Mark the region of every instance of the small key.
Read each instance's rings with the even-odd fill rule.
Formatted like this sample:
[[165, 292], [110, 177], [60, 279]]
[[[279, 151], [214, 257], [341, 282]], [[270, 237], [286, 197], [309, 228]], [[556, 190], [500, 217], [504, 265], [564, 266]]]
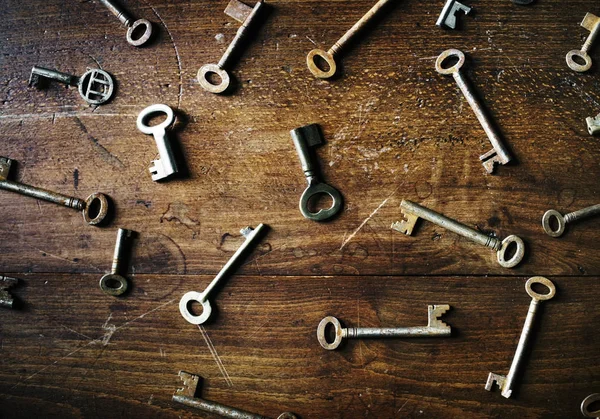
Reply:
[[128, 281], [120, 274], [122, 271], [122, 266], [125, 262], [127, 258], [126, 251], [126, 244], [132, 237], [134, 233], [133, 231], [120, 228], [118, 230], [112, 265], [111, 272], [101, 277], [99, 285], [102, 291], [109, 295], [117, 296], [123, 294], [128, 288]]
[[[396, 222], [392, 224], [391, 228], [407, 235], [411, 235], [418, 219], [422, 218], [444, 228], [462, 236], [474, 242], [492, 249], [497, 252], [497, 259], [499, 264], [504, 267], [509, 268], [515, 267], [522, 259], [524, 255], [524, 243], [522, 239], [515, 235], [510, 235], [501, 241], [498, 239], [487, 235], [432, 210], [407, 200], [402, 200], [401, 205], [401, 211], [405, 218], [400, 222]], [[505, 255], [509, 245], [514, 242], [517, 247], [515, 253], [510, 259], [506, 260]]]
[[595, 117], [590, 117], [586, 118], [586, 121], [590, 135], [596, 135], [600, 134], [600, 114], [599, 114]]
[[[178, 168], [171, 145], [166, 136], [166, 128], [170, 126], [174, 121], [174, 114], [172, 109], [168, 106], [164, 104], [153, 104], [141, 111], [137, 119], [137, 127], [143, 134], [152, 134], [155, 140], [158, 150], [160, 158], [157, 160], [153, 160], [153, 164], [149, 169], [153, 181], [162, 180], [178, 172]], [[157, 125], [151, 126], [145, 124], [146, 119], [151, 115], [156, 113], [162, 113], [166, 114], [166, 119], [161, 123]]]
[[[199, 382], [201, 377], [184, 371], [180, 371], [179, 376], [183, 383], [183, 388], [177, 389], [172, 398], [172, 400], [181, 404], [225, 417], [237, 419], [268, 419], [263, 416], [252, 413], [214, 402], [202, 399], [196, 395]], [[296, 415], [290, 412], [285, 412], [279, 415], [277, 419], [297, 419]]]
[[600, 419], [600, 410], [590, 411], [590, 407], [593, 403], [600, 402], [600, 393], [594, 393], [585, 398], [582, 402], [581, 407], [581, 411], [584, 416], [589, 418], [593, 418]]
[[[539, 302], [548, 300], [554, 297], [556, 290], [554, 285], [551, 281], [544, 277], [533, 277], [527, 280], [525, 287], [527, 292], [532, 298], [522, 332], [519, 341], [514, 358], [507, 376], [491, 373], [490, 372], [485, 387], [486, 391], [491, 391], [494, 381], [501, 390], [502, 397], [510, 398], [512, 393], [512, 386], [522, 361], [527, 342], [531, 332], [533, 323], [538, 307]], [[550, 292], [546, 294], [539, 294], [535, 292], [531, 288], [533, 284], [542, 284], [548, 288]]]
[[[242, 24], [238, 30], [234, 38], [217, 64], [205, 64], [199, 70], [197, 76], [200, 85], [206, 90], [213, 93], [223, 93], [228, 89], [231, 80], [227, 70], [230, 59], [241, 44], [243, 39], [247, 34], [252, 23], [255, 22], [259, 11], [263, 5], [263, 0], [259, 0], [253, 8], [237, 0], [231, 0], [225, 10], [225, 13]], [[208, 78], [211, 74], [216, 74], [220, 79], [220, 84], [213, 84]]]
[[600, 17], [597, 16], [591, 13], [587, 13], [582, 21], [581, 26], [591, 32], [580, 50], [572, 50], [567, 53], [566, 60], [569, 67], [576, 72], [584, 72], [590, 69], [592, 65], [592, 60], [588, 53], [600, 33]]
[[8, 290], [12, 287], [18, 285], [18, 280], [19, 279], [5, 276], [0, 276], [0, 307], [13, 308], [14, 301]]
[[[367, 24], [390, 0], [379, 0], [360, 20], [353, 25], [351, 29], [346, 32], [327, 52], [322, 49], [314, 49], [309, 52], [307, 56], [307, 64], [308, 68], [313, 75], [319, 78], [326, 79], [335, 75], [337, 68], [335, 58], [352, 37], [361, 31]], [[315, 57], [320, 57], [327, 65], [328, 69], [322, 70], [315, 61]]]
[[[342, 197], [338, 190], [319, 180], [318, 167], [315, 163], [315, 155], [311, 153], [311, 149], [323, 143], [322, 134], [317, 124], [310, 124], [290, 131], [291, 136], [301, 163], [302, 169], [308, 183], [307, 187], [301, 196], [299, 206], [301, 212], [304, 217], [311, 220], [322, 221], [330, 218], [337, 214], [342, 207], [343, 201]], [[309, 203], [312, 197], [320, 194], [326, 194], [330, 196], [332, 200], [332, 206], [328, 209], [321, 209], [315, 213], [311, 212], [309, 208]]]
[[[547, 234], [552, 237], [560, 237], [565, 231], [566, 224], [600, 214], [600, 203], [574, 212], [569, 213], [564, 216], [555, 210], [549, 210], [543, 215], [542, 222], [542, 227]], [[557, 225], [557, 229], [555, 230], [551, 227], [552, 217], [556, 218]]]
[[443, 26], [447, 27], [451, 29], [455, 29], [457, 22], [457, 13], [461, 12], [467, 15], [471, 12], [472, 8], [460, 3], [455, 0], [447, 0], [447, 1], [436, 23], [437, 26]]
[[[317, 339], [323, 348], [329, 350], [335, 350], [341, 343], [342, 339], [359, 338], [377, 338], [400, 337], [447, 337], [451, 336], [451, 327], [438, 319], [451, 308], [449, 305], [428, 305], [428, 326], [389, 328], [343, 328], [337, 318], [330, 316], [325, 317], [319, 324], [317, 331]], [[335, 337], [333, 343], [328, 343], [326, 335], [326, 329], [329, 324], [333, 325]]]
[[[132, 23], [132, 19], [127, 12], [114, 1], [110, 0], [98, 0], [104, 5], [118, 18], [120, 22], [128, 28], [126, 38], [128, 43], [136, 47], [143, 46], [151, 37], [153, 29], [152, 23], [145, 19], [138, 19]], [[136, 29], [140, 27], [144, 28], [144, 31], [140, 37], [136, 39], [133, 38], [134, 32], [137, 33]]]
[[46, 201], [72, 208], [82, 211], [85, 222], [91, 225], [98, 225], [104, 220], [108, 213], [109, 209], [108, 198], [103, 194], [99, 193], [95, 193], [89, 196], [85, 201], [78, 198], [68, 196], [16, 182], [7, 179], [12, 165], [12, 160], [5, 157], [0, 157], [0, 189], [4, 189]]
[[[460, 70], [465, 61], [465, 56], [462, 51], [455, 49], [450, 49], [441, 53], [437, 59], [435, 65], [436, 69], [440, 74], [453, 76], [460, 89], [470, 105], [492, 144], [493, 149], [479, 157], [483, 165], [487, 172], [493, 174], [496, 164], [500, 164], [504, 165], [511, 161], [511, 156], [506, 148], [484, 109], [478, 100], [463, 74]], [[457, 63], [449, 67], [444, 67], [444, 61], [453, 58], [458, 59]]]
[[[243, 243], [202, 293], [194, 291], [187, 292], [180, 301], [179, 306], [180, 311], [185, 320], [192, 324], [199, 325], [207, 321], [211, 314], [212, 310], [211, 304], [209, 298], [211, 293], [217, 285], [232, 269], [236, 263], [240, 261], [242, 256], [250, 246], [256, 242], [260, 236], [261, 232], [266, 229], [265, 225], [261, 223], [254, 229], [248, 226], [239, 231], [246, 239]], [[197, 316], [191, 313], [189, 307], [192, 302], [197, 302], [201, 304], [203, 310], [201, 315]]]
[[33, 86], [40, 89], [43, 85], [42, 80], [54, 80], [69, 86], [77, 86], [80, 96], [87, 102], [92, 105], [100, 105], [108, 101], [112, 96], [114, 88], [114, 83], [112, 78], [106, 71], [98, 69], [90, 69], [83, 74], [82, 78], [65, 73], [36, 66], [34, 66], [31, 71], [29, 82], [29, 86]]

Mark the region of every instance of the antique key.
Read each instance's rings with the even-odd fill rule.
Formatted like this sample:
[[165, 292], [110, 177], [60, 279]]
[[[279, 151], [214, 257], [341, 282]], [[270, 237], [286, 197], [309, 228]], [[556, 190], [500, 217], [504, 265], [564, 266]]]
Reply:
[[128, 289], [128, 282], [121, 274], [121, 267], [126, 259], [125, 249], [127, 242], [133, 235], [133, 231], [120, 228], [118, 230], [112, 265], [111, 272], [101, 277], [99, 285], [103, 292], [110, 295], [117, 296], [122, 294]]
[[[543, 216], [542, 221], [542, 225], [545, 232], [552, 237], [559, 237], [564, 233], [566, 224], [596, 215], [600, 214], [600, 203], [592, 206], [573, 212], [564, 215], [564, 216], [555, 210], [548, 210]], [[550, 224], [553, 216], [557, 222], [557, 229], [554, 231]]]
[[54, 80], [70, 86], [77, 86], [80, 96], [88, 103], [94, 105], [100, 105], [108, 101], [112, 96], [114, 88], [114, 83], [112, 77], [105, 71], [98, 69], [90, 69], [83, 74], [82, 78], [65, 73], [36, 66], [33, 66], [28, 84], [37, 88], [42, 88], [42, 80]]
[[589, 418], [593, 418], [600, 419], [600, 410], [590, 411], [590, 407], [593, 403], [600, 402], [600, 393], [595, 393], [586, 397], [582, 402], [581, 407], [581, 411], [584, 416]]
[[19, 279], [5, 276], [0, 276], [0, 307], [13, 308], [14, 301], [8, 290], [12, 287], [17, 285]]
[[[465, 60], [465, 56], [462, 51], [455, 49], [450, 49], [441, 53], [437, 59], [435, 65], [436, 69], [440, 74], [453, 76], [460, 89], [470, 105], [492, 144], [493, 149], [479, 157], [482, 162], [484, 167], [489, 174], [493, 173], [495, 168], [495, 164], [500, 164], [504, 165], [511, 161], [509, 153], [495, 129], [487, 114], [478, 100], [460, 69], [464, 64]], [[445, 60], [453, 58], [458, 59], [457, 63], [447, 68], [443, 66]]]
[[[128, 27], [126, 38], [128, 43], [137, 47], [144, 45], [151, 37], [153, 28], [152, 23], [145, 19], [138, 19], [132, 23], [132, 19], [127, 12], [114, 1], [112, 0], [98, 0], [104, 5], [118, 18], [121, 23]], [[144, 27], [144, 32], [140, 37], [136, 39], [133, 38], [134, 33], [138, 27]]]
[[[254, 230], [250, 227], [245, 227], [239, 231], [245, 237], [245, 241], [223, 267], [212, 281], [202, 293], [194, 291], [187, 292], [180, 301], [179, 306], [180, 311], [185, 320], [192, 324], [200, 325], [208, 320], [212, 311], [211, 304], [209, 298], [210, 294], [221, 280], [230, 272], [235, 263], [239, 261], [244, 252], [253, 244], [257, 241], [262, 230], [267, 228], [262, 222]], [[189, 305], [193, 302], [197, 302], [201, 304], [203, 310], [201, 315], [197, 316], [190, 312]]]
[[[199, 409], [203, 411], [219, 415], [224, 417], [238, 419], [268, 419], [263, 416], [245, 411], [218, 403], [202, 399], [196, 395], [200, 377], [184, 371], [180, 371], [179, 376], [183, 383], [183, 388], [177, 389], [172, 398], [172, 400], [187, 406]], [[285, 412], [279, 415], [277, 419], [297, 419], [296, 415], [290, 412]]]
[[[338, 190], [325, 183], [320, 181], [318, 174], [318, 167], [315, 163], [315, 158], [311, 150], [314, 147], [323, 143], [322, 134], [317, 124], [310, 124], [290, 131], [291, 136], [301, 163], [302, 169], [308, 183], [307, 187], [301, 196], [299, 206], [301, 213], [305, 218], [317, 221], [322, 221], [328, 219], [338, 213], [342, 206], [343, 200], [341, 195]], [[309, 208], [309, 203], [311, 198], [320, 194], [326, 194], [330, 196], [332, 200], [332, 206], [328, 209], [321, 209], [315, 213], [311, 212]]]
[[572, 50], [567, 53], [566, 60], [569, 67], [576, 72], [584, 72], [590, 69], [592, 65], [592, 60], [589, 55], [588, 52], [600, 33], [600, 17], [597, 16], [591, 13], [586, 13], [586, 14], [581, 24], [581, 26], [591, 32], [580, 50]]
[[[537, 276], [528, 279], [525, 286], [527, 292], [532, 298], [525, 322], [509, 372], [507, 376], [491, 373], [490, 372], [485, 387], [486, 391], [491, 391], [494, 381], [501, 390], [501, 394], [506, 398], [510, 398], [512, 393], [512, 386], [522, 360], [538, 307], [540, 301], [548, 300], [554, 297], [556, 290], [554, 284], [548, 278]], [[545, 286], [549, 289], [549, 293], [545, 294], [541, 294], [534, 292], [531, 288], [533, 284], [541, 284]]]
[[[322, 49], [314, 49], [309, 52], [307, 56], [307, 64], [308, 68], [313, 75], [319, 78], [326, 79], [331, 77], [336, 73], [337, 69], [335, 58], [352, 37], [361, 31], [367, 24], [390, 0], [379, 0], [376, 4], [337, 41], [327, 52]], [[315, 57], [319, 57], [326, 62], [328, 69], [322, 70], [315, 61]]]
[[54, 203], [82, 211], [85, 222], [91, 225], [98, 225], [104, 220], [108, 213], [109, 206], [107, 197], [103, 194], [99, 193], [95, 193], [89, 196], [85, 201], [78, 198], [68, 196], [38, 188], [28, 185], [8, 180], [8, 177], [12, 163], [11, 159], [4, 157], [0, 157], [0, 189], [3, 189], [15, 192], [28, 196]]
[[[166, 128], [170, 126], [174, 120], [174, 114], [172, 109], [168, 106], [164, 104], [153, 104], [141, 111], [137, 119], [137, 127], [143, 134], [152, 134], [155, 140], [159, 153], [160, 158], [157, 160], [153, 160], [153, 164], [149, 169], [153, 181], [164, 179], [178, 172], [177, 163], [171, 145], [166, 136]], [[146, 119], [151, 115], [156, 113], [162, 113], [166, 114], [166, 119], [161, 123], [157, 125], [151, 126], [145, 124]]]
[[[377, 338], [400, 337], [447, 337], [451, 336], [451, 327], [439, 319], [444, 313], [450, 309], [450, 305], [428, 305], [428, 326], [388, 328], [365, 328], [361, 327], [343, 328], [338, 319], [332, 316], [325, 317], [319, 324], [317, 331], [317, 339], [323, 348], [329, 350], [335, 350], [341, 343], [342, 339], [359, 338]], [[328, 343], [326, 335], [326, 329], [329, 324], [333, 325], [335, 337], [333, 343]]]
[[591, 135], [595, 135], [600, 134], [600, 114], [599, 114], [595, 117], [590, 117], [586, 118], [586, 122], [588, 127], [588, 130]]
[[[238, 30], [234, 38], [217, 64], [205, 64], [199, 70], [197, 76], [200, 85], [206, 90], [213, 93], [221, 93], [227, 90], [230, 84], [230, 77], [227, 70], [230, 59], [249, 30], [259, 11], [263, 4], [263, 0], [259, 0], [253, 8], [237, 0], [231, 0], [225, 10], [225, 13], [242, 24]], [[220, 84], [213, 84], [208, 78], [211, 74], [216, 74], [220, 79]]]
[[[444, 228], [462, 236], [474, 242], [490, 248], [496, 251], [498, 263], [502, 266], [507, 268], [511, 268], [517, 265], [522, 259], [524, 255], [524, 243], [522, 239], [515, 235], [510, 235], [501, 241], [498, 239], [487, 235], [425, 207], [408, 200], [402, 200], [401, 205], [401, 211], [405, 218], [400, 222], [396, 222], [392, 224], [391, 228], [407, 235], [411, 235], [418, 218], [422, 218]], [[516, 243], [516, 250], [514, 254], [510, 259], [506, 260], [505, 254], [509, 246], [512, 242]]]
[[466, 15], [471, 12], [472, 8], [462, 4], [455, 0], [447, 0], [447, 1], [436, 23], [437, 26], [443, 26], [447, 27], [451, 29], [455, 29], [457, 22], [457, 13], [462, 12]]

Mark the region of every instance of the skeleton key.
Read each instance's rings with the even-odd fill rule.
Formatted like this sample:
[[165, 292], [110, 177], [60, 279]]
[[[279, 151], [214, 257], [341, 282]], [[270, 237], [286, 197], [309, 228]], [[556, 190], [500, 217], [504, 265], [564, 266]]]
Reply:
[[17, 285], [18, 281], [17, 278], [8, 277], [4, 276], [0, 276], [0, 307], [13, 308], [14, 301], [8, 290], [12, 287]]
[[[596, 215], [600, 214], [600, 203], [574, 212], [569, 213], [564, 216], [555, 210], [548, 210], [543, 216], [542, 221], [542, 225], [545, 232], [552, 237], [559, 237], [564, 233], [566, 224]], [[552, 217], [556, 218], [558, 228], [554, 231], [550, 225]]]
[[[153, 164], [149, 169], [153, 181], [162, 180], [178, 172], [178, 168], [171, 145], [166, 136], [166, 128], [170, 126], [174, 120], [174, 114], [172, 109], [168, 106], [164, 104], [153, 104], [141, 111], [137, 119], [137, 127], [143, 134], [152, 134], [155, 140], [159, 153], [160, 158], [157, 160], [153, 160]], [[162, 113], [166, 114], [166, 119], [161, 123], [157, 125], [151, 126], [145, 124], [146, 119], [151, 115], [156, 113]]]
[[[194, 291], [187, 292], [180, 301], [179, 306], [180, 311], [185, 320], [192, 324], [199, 325], [207, 321], [210, 316], [212, 309], [209, 298], [211, 293], [222, 279], [230, 272], [232, 268], [241, 258], [243, 254], [259, 237], [262, 230], [267, 228], [262, 222], [254, 229], [248, 226], [239, 231], [246, 239], [243, 243], [202, 293]], [[197, 302], [201, 304], [203, 310], [201, 315], [197, 316], [191, 313], [189, 306], [191, 302]]]
[[[581, 49], [582, 50], [572, 50], [567, 53], [566, 60], [569, 67], [576, 72], [584, 72], [590, 69], [592, 65], [592, 60], [589, 55], [588, 52], [600, 33], [600, 18], [591, 13], [587, 13], [582, 21], [581, 26], [590, 31], [590, 34]], [[584, 63], [582, 64], [574, 60], [576, 59]]]
[[110, 295], [117, 296], [122, 294], [128, 289], [128, 281], [120, 274], [122, 266], [126, 259], [125, 250], [127, 242], [133, 235], [133, 231], [120, 228], [118, 230], [112, 265], [111, 273], [102, 276], [99, 285], [103, 292]]
[[[227, 70], [230, 59], [243, 40], [256, 17], [260, 9], [263, 5], [263, 0], [259, 0], [253, 8], [237, 0], [231, 0], [225, 10], [225, 13], [242, 24], [238, 30], [234, 38], [217, 64], [205, 64], [199, 70], [197, 76], [200, 85], [206, 90], [213, 93], [222, 93], [227, 90], [230, 84], [230, 77]], [[211, 74], [216, 74], [220, 79], [220, 83], [215, 85], [207, 78]]]
[[437, 26], [443, 26], [447, 27], [451, 29], [455, 29], [457, 22], [457, 13], [462, 12], [466, 15], [471, 12], [472, 8], [462, 4], [455, 0], [447, 0], [447, 1], [436, 23]]
[[54, 203], [82, 211], [85, 222], [91, 225], [98, 225], [104, 220], [108, 213], [109, 207], [107, 196], [98, 192], [91, 195], [84, 201], [78, 198], [68, 196], [16, 182], [7, 179], [9, 174], [12, 163], [11, 159], [4, 157], [0, 157], [0, 189], [3, 189], [15, 192], [28, 196]]
[[[525, 322], [509, 372], [507, 376], [491, 373], [490, 372], [485, 387], [486, 391], [491, 391], [494, 381], [501, 390], [502, 397], [510, 398], [512, 393], [512, 386], [522, 360], [538, 307], [539, 302], [548, 300], [554, 297], [556, 290], [554, 285], [551, 281], [544, 277], [532, 277], [527, 280], [525, 287], [527, 292], [532, 298]], [[545, 294], [538, 294], [532, 290], [532, 284], [541, 284], [545, 286], [549, 289], [549, 293]]]
[[[319, 324], [317, 331], [317, 339], [323, 348], [329, 350], [335, 350], [341, 343], [342, 339], [359, 338], [376, 338], [399, 337], [447, 337], [451, 336], [451, 327], [447, 325], [439, 319], [451, 307], [448, 305], [428, 305], [428, 326], [389, 328], [343, 328], [338, 319], [332, 316], [325, 317]], [[335, 337], [333, 343], [328, 343], [326, 335], [326, 329], [329, 324], [333, 325]]]
[[[495, 164], [500, 164], [504, 165], [511, 161], [511, 157], [495, 128], [481, 104], [477, 99], [472, 89], [460, 69], [464, 64], [465, 60], [465, 56], [462, 51], [455, 49], [450, 49], [441, 53], [436, 61], [435, 66], [438, 73], [445, 75], [452, 75], [474, 112], [487, 135], [493, 147], [490, 151], [480, 156], [483, 166], [489, 174], [493, 173], [495, 168]], [[442, 66], [446, 60], [452, 58], [458, 59], [457, 63], [449, 67]]]
[[54, 80], [70, 86], [77, 86], [80, 96], [87, 102], [92, 105], [100, 105], [108, 101], [112, 96], [114, 88], [114, 83], [112, 77], [105, 71], [98, 69], [91, 69], [85, 72], [83, 76], [79, 77], [57, 71], [35, 66], [31, 70], [29, 85], [38, 88], [42, 88], [42, 80]]
[[[514, 235], [510, 235], [501, 241], [495, 238], [482, 233], [474, 229], [427, 208], [407, 200], [402, 200], [401, 205], [401, 211], [406, 219], [400, 222], [396, 222], [392, 224], [391, 228], [407, 235], [411, 235], [418, 218], [422, 218], [444, 228], [462, 236], [474, 242], [490, 248], [496, 251], [498, 263], [502, 266], [507, 268], [511, 268], [517, 265], [522, 259], [524, 255], [524, 243], [522, 239]], [[514, 254], [510, 259], [506, 260], [505, 254], [509, 246], [512, 242], [516, 243], [517, 248]]]
[[600, 134], [600, 114], [599, 114], [595, 117], [590, 117], [586, 118], [586, 121], [590, 135], [595, 135]]
[[[132, 19], [127, 12], [114, 1], [110, 0], [98, 0], [104, 5], [118, 18], [121, 23], [128, 27], [126, 38], [128, 43], [136, 47], [144, 45], [151, 37], [153, 28], [152, 23], [145, 19], [138, 19], [132, 23]], [[144, 27], [144, 33], [139, 38], [135, 39], [133, 37], [134, 33], [138, 27]]]
[[[183, 388], [177, 389], [172, 398], [172, 400], [187, 406], [202, 410], [202, 411], [211, 413], [225, 417], [237, 419], [268, 419], [263, 416], [252, 413], [218, 403], [202, 399], [196, 395], [198, 385], [201, 377], [184, 371], [180, 371], [179, 376], [183, 383]], [[296, 415], [290, 412], [285, 412], [279, 415], [277, 419], [297, 419]]]
[[584, 416], [589, 418], [593, 418], [600, 419], [600, 410], [590, 411], [590, 405], [596, 402], [600, 402], [600, 393], [595, 393], [590, 395], [584, 399], [581, 405], [581, 411]]
[[[320, 181], [318, 174], [318, 167], [315, 163], [315, 158], [311, 150], [314, 147], [323, 143], [322, 134], [317, 124], [310, 124], [290, 131], [291, 136], [301, 163], [303, 171], [308, 183], [307, 187], [301, 196], [299, 206], [301, 213], [305, 218], [317, 221], [322, 221], [328, 219], [338, 213], [342, 206], [343, 200], [341, 195], [338, 190], [325, 183]], [[326, 194], [330, 196], [332, 200], [332, 206], [328, 209], [321, 209], [315, 213], [311, 212], [309, 208], [309, 203], [312, 197], [320, 194]]]

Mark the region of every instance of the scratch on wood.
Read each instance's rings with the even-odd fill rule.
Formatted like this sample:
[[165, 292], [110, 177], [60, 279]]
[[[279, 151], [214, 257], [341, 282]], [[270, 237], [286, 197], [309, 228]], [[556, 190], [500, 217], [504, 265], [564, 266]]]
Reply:
[[116, 156], [111, 153], [103, 146], [98, 142], [98, 140], [89, 133], [86, 127], [78, 116], [73, 117], [82, 131], [95, 146], [100, 150], [102, 155], [106, 158], [106, 161], [112, 164], [117, 163], [116, 165], [122, 168], [126, 167]]
[[232, 380], [231, 380], [229, 375], [225, 368], [223, 363], [216, 350], [211, 340], [203, 326], [197, 325], [207, 345], [209, 350], [215, 361], [228, 386], [231, 387], [233, 386]]
[[110, 324], [109, 326], [108, 322], [112, 319], [112, 313], [109, 313], [109, 315], [107, 319], [102, 327], [102, 329], [106, 330], [106, 332], [102, 338], [102, 342], [103, 346], [107, 346], [116, 330], [116, 326], [114, 324]]
[[137, 114], [109, 113], [83, 113], [75, 111], [70, 111], [66, 112], [42, 113], [16, 114], [0, 115], [0, 120], [9, 120], [38, 119], [52, 119], [54, 124], [57, 118], [89, 117], [136, 117], [137, 119]]
[[351, 241], [355, 236], [373, 217], [388, 201], [391, 197], [388, 197], [365, 219], [353, 233], [344, 240], [343, 241], [341, 246], [339, 250], [341, 250], [345, 247], [347, 243]]

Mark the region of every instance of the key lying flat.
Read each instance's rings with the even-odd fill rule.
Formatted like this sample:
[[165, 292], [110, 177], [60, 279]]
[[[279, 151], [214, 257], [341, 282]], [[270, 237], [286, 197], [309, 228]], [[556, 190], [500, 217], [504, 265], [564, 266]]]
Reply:
[[[589, 31], [590, 31], [590, 34], [581, 49], [582, 50], [572, 50], [567, 53], [566, 58], [566, 62], [571, 69], [577, 72], [584, 72], [589, 70], [592, 65], [592, 60], [588, 53], [597, 38], [600, 34], [600, 17], [597, 16], [591, 13], [587, 13], [580, 25]], [[585, 63], [583, 65], [579, 62]]]
[[[127, 42], [135, 47], [143, 46], [151, 37], [153, 29], [152, 23], [145, 19], [139, 19], [133, 22], [133, 20], [123, 8], [113, 0], [98, 0], [104, 5], [128, 28], [126, 35]], [[139, 38], [134, 38], [133, 35], [138, 32], [137, 29], [141, 27], [145, 29], [143, 33]]]
[[[343, 339], [357, 338], [418, 337], [447, 337], [451, 336], [451, 327], [447, 325], [439, 319], [444, 313], [450, 309], [450, 305], [428, 305], [428, 326], [387, 328], [343, 328], [337, 318], [330, 316], [325, 317], [318, 325], [317, 334], [317, 338], [322, 347], [328, 350], [334, 350], [340, 345]], [[327, 342], [326, 329], [329, 324], [333, 325], [335, 337], [332, 343]]]
[[[600, 203], [574, 212], [569, 213], [564, 216], [555, 210], [549, 210], [543, 215], [542, 222], [542, 227], [547, 234], [552, 237], [559, 237], [564, 233], [566, 224], [582, 219], [598, 215], [600, 214]], [[557, 224], [557, 228], [555, 231], [551, 226], [553, 216], [556, 220]]]
[[42, 67], [34, 66], [31, 72], [29, 82], [29, 86], [33, 86], [39, 89], [43, 86], [42, 80], [53, 80], [71, 86], [77, 86], [80, 96], [87, 102], [92, 105], [100, 105], [110, 100], [114, 90], [114, 83], [112, 77], [106, 71], [98, 69], [89, 69], [83, 76], [79, 77]]
[[109, 295], [117, 296], [123, 294], [128, 288], [128, 284], [127, 279], [122, 276], [122, 266], [126, 259], [127, 242], [131, 239], [134, 233], [133, 231], [120, 228], [118, 228], [116, 243], [113, 257], [113, 261], [110, 273], [103, 276], [102, 277], [99, 284], [102, 291]]
[[[153, 165], [149, 169], [153, 181], [162, 180], [178, 172], [178, 168], [171, 144], [166, 135], [166, 130], [174, 121], [174, 114], [172, 109], [168, 106], [164, 104], [155, 104], [149, 106], [140, 112], [137, 119], [137, 127], [142, 133], [153, 135], [159, 154], [160, 158], [152, 161]], [[167, 117], [162, 123], [152, 126], [146, 125], [145, 121], [152, 115], [157, 113], [164, 113]]]
[[8, 290], [12, 287], [17, 285], [19, 279], [15, 278], [3, 276], [0, 276], [0, 307], [13, 308], [14, 301]]
[[600, 402], [600, 393], [595, 393], [586, 397], [582, 402], [581, 407], [581, 411], [584, 416], [589, 418], [593, 418], [600, 419], [600, 409], [594, 411], [590, 411], [590, 407], [593, 403]]

